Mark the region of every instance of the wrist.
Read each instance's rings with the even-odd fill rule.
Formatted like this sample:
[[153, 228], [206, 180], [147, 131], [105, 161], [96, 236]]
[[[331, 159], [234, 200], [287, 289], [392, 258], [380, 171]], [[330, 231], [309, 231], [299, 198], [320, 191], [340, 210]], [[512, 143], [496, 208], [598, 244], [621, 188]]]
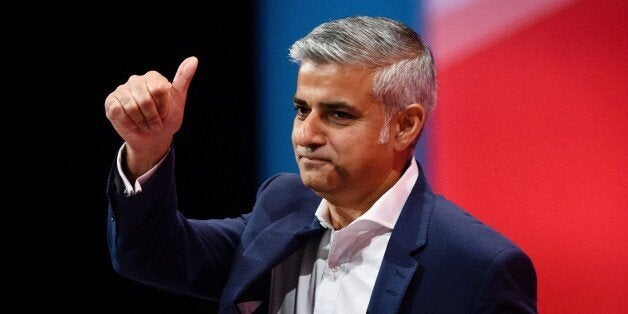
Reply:
[[138, 149], [128, 144], [126, 144], [125, 154], [122, 156], [124, 161], [123, 167], [128, 178], [133, 182], [139, 177], [147, 172], [160, 162], [159, 161], [168, 153], [170, 146], [170, 141], [167, 144]]

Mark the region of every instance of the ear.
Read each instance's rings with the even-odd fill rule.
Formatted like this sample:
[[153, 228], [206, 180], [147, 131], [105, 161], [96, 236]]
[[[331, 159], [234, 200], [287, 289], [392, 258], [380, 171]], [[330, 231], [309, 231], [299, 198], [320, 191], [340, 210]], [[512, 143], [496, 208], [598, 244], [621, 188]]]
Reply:
[[425, 124], [426, 118], [426, 111], [423, 105], [417, 103], [413, 103], [401, 111], [396, 114], [395, 118], [396, 122], [396, 126], [395, 128], [397, 132], [394, 136], [393, 140], [395, 149], [399, 151], [405, 150], [414, 146], [418, 139]]

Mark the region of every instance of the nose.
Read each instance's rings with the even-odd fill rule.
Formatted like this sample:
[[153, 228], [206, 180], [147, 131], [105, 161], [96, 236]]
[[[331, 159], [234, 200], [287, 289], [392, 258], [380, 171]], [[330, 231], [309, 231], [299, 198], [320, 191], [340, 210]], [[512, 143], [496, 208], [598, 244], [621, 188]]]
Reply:
[[323, 121], [312, 112], [303, 120], [296, 119], [293, 128], [293, 140], [296, 145], [313, 149], [315, 149], [325, 144], [325, 137], [323, 127], [324, 129]]

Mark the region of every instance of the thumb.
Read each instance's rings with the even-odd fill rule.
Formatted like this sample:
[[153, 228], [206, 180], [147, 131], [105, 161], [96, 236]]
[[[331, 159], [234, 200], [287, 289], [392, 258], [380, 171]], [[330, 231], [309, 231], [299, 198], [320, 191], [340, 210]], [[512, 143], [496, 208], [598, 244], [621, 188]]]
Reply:
[[179, 66], [172, 83], [172, 87], [178, 94], [183, 95], [187, 93], [190, 83], [196, 71], [198, 63], [198, 58], [192, 56], [185, 59]]

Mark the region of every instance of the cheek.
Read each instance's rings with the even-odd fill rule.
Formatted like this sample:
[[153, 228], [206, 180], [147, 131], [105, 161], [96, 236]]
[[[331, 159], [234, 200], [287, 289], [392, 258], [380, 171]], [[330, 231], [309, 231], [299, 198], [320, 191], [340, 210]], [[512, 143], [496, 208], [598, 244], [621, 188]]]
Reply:
[[343, 136], [342, 138], [338, 137], [329, 140], [329, 142], [336, 157], [336, 162], [339, 167], [346, 169], [354, 169], [359, 166], [364, 158], [364, 153], [369, 150], [364, 146], [370, 144], [365, 143], [363, 138], [359, 138], [355, 136]]
[[348, 159], [346, 163], [349, 169], [366, 168], [370, 168], [378, 164], [384, 159], [386, 158], [389, 146], [385, 144], [380, 144], [377, 137], [368, 139], [370, 141], [353, 139], [349, 144], [345, 145], [343, 153]]
[[356, 131], [343, 133], [342, 135], [339, 134], [333, 138], [330, 138], [330, 142], [334, 142], [335, 150], [354, 157], [355, 158], [361, 159], [360, 156], [367, 152], [383, 149], [383, 145], [379, 144], [379, 130], [376, 131], [372, 130], [354, 130]]

